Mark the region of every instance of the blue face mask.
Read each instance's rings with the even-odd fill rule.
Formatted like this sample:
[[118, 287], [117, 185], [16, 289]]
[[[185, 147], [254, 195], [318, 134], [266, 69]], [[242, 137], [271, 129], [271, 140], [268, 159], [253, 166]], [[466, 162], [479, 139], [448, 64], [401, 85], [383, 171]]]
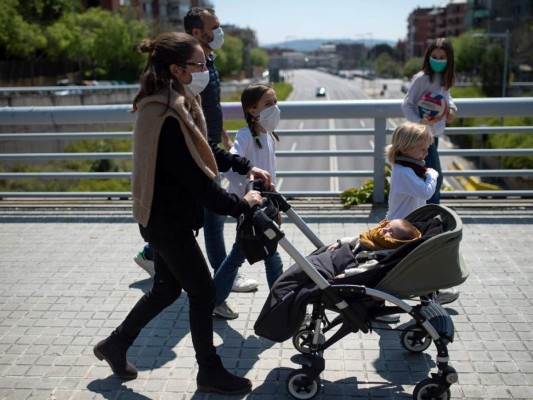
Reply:
[[438, 60], [434, 58], [430, 57], [429, 60], [430, 67], [437, 73], [441, 73], [445, 69], [447, 64], [447, 60]]

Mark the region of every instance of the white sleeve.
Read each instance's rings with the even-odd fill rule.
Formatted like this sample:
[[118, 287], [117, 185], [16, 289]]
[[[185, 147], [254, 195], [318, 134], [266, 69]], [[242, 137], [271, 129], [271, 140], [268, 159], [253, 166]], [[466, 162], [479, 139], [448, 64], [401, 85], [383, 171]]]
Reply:
[[[234, 140], [233, 145], [229, 152], [241, 156], [246, 157], [249, 152], [249, 150], [251, 135], [244, 129], [240, 129], [237, 133]], [[244, 193], [244, 188], [248, 182], [248, 180], [245, 175], [240, 175], [231, 169], [223, 174], [236, 189], [238, 188], [239, 192]]]
[[445, 93], [445, 97], [447, 101], [449, 108], [454, 109], [452, 110], [457, 111], [457, 106], [456, 106], [450, 93], [450, 90], [446, 90]]
[[419, 73], [414, 76], [410, 87], [406, 94], [406, 95], [402, 104], [402, 111], [406, 119], [411, 122], [420, 122], [420, 117], [417, 105], [419, 100], [423, 94], [425, 89], [427, 85], [425, 81], [424, 76]]
[[358, 242], [359, 236], [354, 236], [356, 237], [348, 237], [340, 238], [338, 241], [339, 245], [348, 244], [353, 248]]
[[398, 180], [396, 187], [397, 192], [406, 194], [415, 197], [427, 200], [434, 194], [436, 187], [436, 181], [439, 174], [434, 170], [426, 172], [426, 178], [422, 179], [416, 175], [412, 169], [407, 167], [402, 168], [395, 167]]
[[249, 147], [252, 139], [251, 135], [247, 129], [240, 129], [237, 133], [234, 139], [233, 145], [230, 151], [232, 154], [236, 154], [245, 157], [249, 154]]

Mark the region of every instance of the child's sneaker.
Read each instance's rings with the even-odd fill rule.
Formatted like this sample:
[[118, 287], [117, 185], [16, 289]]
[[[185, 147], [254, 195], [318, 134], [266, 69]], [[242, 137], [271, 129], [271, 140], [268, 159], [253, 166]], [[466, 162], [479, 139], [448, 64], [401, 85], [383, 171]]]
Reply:
[[[386, 314], [377, 316], [373, 318], [375, 321], [387, 323], [398, 323], [400, 320], [400, 314], [395, 313], [397, 314]], [[386, 302], [385, 304], [384, 302], [382, 306], [385, 306]]]
[[138, 253], [134, 258], [135, 263], [138, 265], [147, 272], [150, 276], [152, 279], [155, 275], [155, 272], [154, 261], [147, 258], [145, 255], [144, 249]]
[[220, 317], [226, 319], [234, 319], [238, 318], [239, 314], [233, 310], [231, 308], [227, 303], [225, 300], [221, 305], [215, 307], [213, 313], [215, 316]]
[[398, 323], [400, 320], [400, 315], [398, 314], [390, 314], [386, 315], [383, 315], [375, 317], [374, 320], [379, 322], [390, 323]]
[[244, 275], [238, 273], [235, 279], [232, 287], [232, 291], [235, 292], [250, 292], [256, 290], [258, 286], [258, 282], [256, 280], [252, 279], [246, 279]]
[[452, 288], [448, 290], [441, 290], [434, 292], [433, 297], [434, 301], [442, 305], [451, 303], [458, 299], [459, 295], [459, 291], [456, 288]]

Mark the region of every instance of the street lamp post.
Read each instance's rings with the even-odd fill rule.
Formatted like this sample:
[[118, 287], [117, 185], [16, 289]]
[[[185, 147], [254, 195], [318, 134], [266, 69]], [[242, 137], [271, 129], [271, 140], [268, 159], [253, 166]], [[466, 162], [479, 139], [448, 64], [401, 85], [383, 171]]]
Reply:
[[[363, 40], [363, 44], [365, 51], [367, 50], [371, 50], [370, 47], [372, 44], [373, 33], [372, 32], [369, 32], [360, 34], [353, 35], [357, 38], [362, 38]], [[372, 66], [372, 62], [369, 69], [369, 66], [368, 68], [366, 61], [362, 66], [363, 68], [362, 73], [363, 75], [361, 79], [361, 84], [363, 88], [364, 86], [364, 79], [365, 77], [368, 73]], [[367, 35], [368, 36], [370, 40], [370, 44], [368, 47], [366, 39]], [[366, 54], [369, 55], [368, 51]], [[370, 57], [372, 56], [370, 52]]]
[[508, 64], [509, 42], [509, 31], [507, 30], [504, 35], [505, 39], [504, 57], [503, 76], [504, 74], [502, 85], [502, 97], [506, 97], [507, 78], [508, 76]]
[[502, 97], [506, 97], [507, 79], [508, 70], [509, 46], [509, 31], [507, 30], [503, 33], [478, 33], [473, 35], [474, 38], [485, 37], [495, 37], [504, 38], [504, 55], [502, 83]]

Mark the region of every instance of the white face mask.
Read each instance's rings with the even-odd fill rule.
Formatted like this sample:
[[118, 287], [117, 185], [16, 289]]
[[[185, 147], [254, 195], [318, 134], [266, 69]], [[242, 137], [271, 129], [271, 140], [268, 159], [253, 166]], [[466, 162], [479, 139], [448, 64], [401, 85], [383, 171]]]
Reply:
[[220, 27], [212, 31], [213, 35], [213, 39], [212, 41], [208, 43], [211, 49], [214, 50], [220, 49], [224, 43], [224, 34], [221, 28]]
[[280, 120], [280, 110], [276, 104], [265, 109], [259, 113], [259, 117], [257, 121], [263, 128], [269, 132], [273, 132], [276, 128]]
[[184, 89], [187, 97], [194, 97], [201, 93], [205, 89], [209, 82], [209, 70], [199, 72], [192, 72], [191, 74], [192, 78], [191, 82], [187, 84], [183, 84]]

